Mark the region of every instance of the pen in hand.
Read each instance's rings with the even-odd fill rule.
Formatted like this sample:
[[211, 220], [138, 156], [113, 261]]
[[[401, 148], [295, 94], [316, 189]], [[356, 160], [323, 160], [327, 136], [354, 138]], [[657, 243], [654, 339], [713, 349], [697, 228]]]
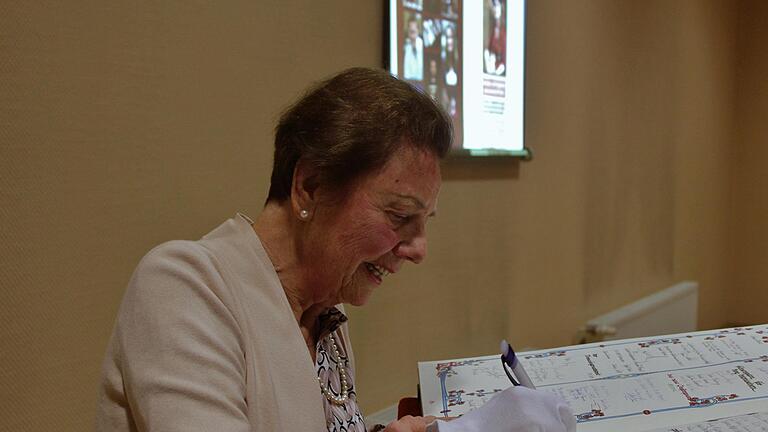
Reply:
[[[534, 389], [536, 388], [525, 371], [522, 365], [517, 358], [514, 351], [511, 346], [506, 340], [502, 340], [500, 349], [501, 353], [502, 366], [505, 372], [514, 386], [522, 385], [528, 388]], [[517, 378], [517, 381], [509, 372], [506, 366], [509, 367]]]

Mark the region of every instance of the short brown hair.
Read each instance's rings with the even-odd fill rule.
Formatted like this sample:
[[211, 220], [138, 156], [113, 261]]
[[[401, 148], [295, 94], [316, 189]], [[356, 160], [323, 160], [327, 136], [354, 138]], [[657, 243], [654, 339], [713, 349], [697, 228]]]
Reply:
[[289, 198], [295, 166], [299, 159], [305, 160], [318, 169], [320, 184], [341, 189], [360, 176], [384, 166], [392, 154], [402, 145], [409, 145], [443, 158], [450, 147], [453, 134], [451, 119], [433, 99], [420, 90], [382, 70], [362, 68], [352, 68], [316, 85], [282, 115], [275, 131], [275, 147], [273, 171], [267, 201], [283, 201]]

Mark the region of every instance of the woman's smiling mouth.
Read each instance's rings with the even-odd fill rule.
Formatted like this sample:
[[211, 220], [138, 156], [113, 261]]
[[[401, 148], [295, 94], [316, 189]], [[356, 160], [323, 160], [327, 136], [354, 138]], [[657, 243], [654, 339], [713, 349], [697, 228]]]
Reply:
[[364, 262], [365, 266], [368, 271], [372, 275], [376, 282], [380, 284], [385, 276], [391, 273], [384, 268], [369, 262]]

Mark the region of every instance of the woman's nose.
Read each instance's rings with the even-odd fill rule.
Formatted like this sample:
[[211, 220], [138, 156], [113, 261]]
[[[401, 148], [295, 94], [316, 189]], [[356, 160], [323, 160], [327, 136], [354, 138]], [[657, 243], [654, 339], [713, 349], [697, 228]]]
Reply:
[[427, 241], [425, 236], [419, 236], [407, 241], [402, 241], [395, 247], [394, 254], [399, 258], [408, 260], [418, 265], [426, 257], [427, 249]]

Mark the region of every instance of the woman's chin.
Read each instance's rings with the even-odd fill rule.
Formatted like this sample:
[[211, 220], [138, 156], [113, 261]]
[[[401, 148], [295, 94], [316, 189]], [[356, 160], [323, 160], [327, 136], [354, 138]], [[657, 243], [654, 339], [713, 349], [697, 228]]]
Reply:
[[355, 301], [351, 301], [347, 303], [351, 305], [353, 306], [358, 307], [364, 306], [367, 302], [367, 299], [363, 300], [360, 300], [356, 299]]
[[349, 304], [353, 306], [363, 306], [368, 303], [376, 287], [377, 286], [367, 286], [357, 290], [357, 292], [344, 302]]

